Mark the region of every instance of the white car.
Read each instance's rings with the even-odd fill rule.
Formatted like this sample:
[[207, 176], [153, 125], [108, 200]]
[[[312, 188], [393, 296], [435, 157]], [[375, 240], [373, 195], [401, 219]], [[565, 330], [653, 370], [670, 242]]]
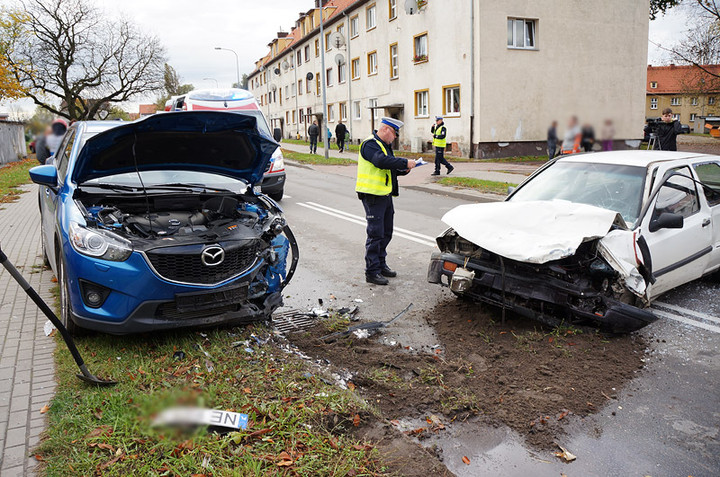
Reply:
[[675, 287], [720, 270], [720, 157], [693, 153], [660, 151], [614, 151], [561, 157], [543, 166], [515, 189], [504, 202], [458, 206], [446, 214], [442, 220], [451, 227], [437, 239], [441, 252], [432, 254], [427, 281], [448, 286], [458, 295], [501, 306], [527, 316], [551, 323], [589, 324], [615, 332], [633, 331], [657, 319], [645, 308], [657, 296]]

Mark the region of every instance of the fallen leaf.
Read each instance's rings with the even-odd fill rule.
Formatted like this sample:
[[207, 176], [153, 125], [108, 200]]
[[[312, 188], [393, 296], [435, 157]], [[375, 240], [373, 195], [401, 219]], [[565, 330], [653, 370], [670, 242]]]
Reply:
[[98, 473], [99, 473], [118, 461], [119, 459], [120, 461], [121, 456], [117, 456], [112, 459], [104, 463], [97, 466], [97, 469]]
[[466, 456], [463, 456], [462, 459], [463, 462], [467, 465], [471, 464], [470, 463], [470, 459]]
[[96, 428], [89, 433], [85, 437], [86, 439], [95, 437], [104, 436], [110, 436], [113, 432], [113, 428], [108, 425], [103, 425]]
[[553, 341], [553, 337], [549, 337], [548, 340], [549, 343], [552, 343]]
[[54, 275], [51, 279], [52, 284], [53, 283], [57, 283], [58, 280], [57, 279]]
[[292, 458], [287, 452], [283, 451], [277, 457], [278, 462], [276, 462], [276, 465], [280, 467], [287, 467], [291, 466], [295, 463], [294, 462]]
[[270, 428], [267, 428], [256, 431], [255, 431], [247, 435], [248, 438], [252, 438], [260, 436], [267, 433], [271, 432], [273, 430]]
[[559, 421], [565, 418], [569, 413], [569, 411], [567, 410], [563, 410], [560, 414], [557, 419]]
[[347, 385], [350, 390], [353, 391], [357, 388], [356, 387], [353, 382], [348, 382]]
[[243, 389], [243, 392], [247, 394], [250, 394], [251, 393], [251, 389], [247, 387]]
[[104, 443], [99, 443], [98, 442], [97, 447], [101, 449], [109, 450], [114, 453], [115, 452], [115, 448], [111, 445]]
[[43, 456], [42, 456], [39, 454], [35, 454], [34, 457], [37, 461], [43, 462], [44, 460]]
[[50, 407], [50, 406], [46, 404], [41, 408], [40, 413], [43, 414], [49, 411]]
[[356, 427], [358, 427], [360, 423], [360, 416], [357, 414], [355, 414], [353, 418], [353, 425]]

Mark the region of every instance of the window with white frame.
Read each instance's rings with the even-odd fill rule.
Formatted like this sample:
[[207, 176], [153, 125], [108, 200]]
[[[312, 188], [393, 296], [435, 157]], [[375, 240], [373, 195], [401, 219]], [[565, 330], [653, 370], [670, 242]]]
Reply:
[[679, 121], [680, 119], [680, 114], [673, 114], [673, 119]]
[[389, 20], [393, 20], [397, 18], [397, 0], [388, 0], [389, 4]]
[[359, 101], [354, 101], [353, 104], [353, 119], [356, 120], [360, 120], [361, 118], [361, 102]]
[[302, 95], [303, 93], [303, 89], [302, 85], [303, 81], [301, 78], [298, 82], [297, 91], [298, 95]]
[[507, 31], [508, 35], [507, 40], [507, 44], [508, 48], [530, 49], [536, 49], [536, 20], [528, 19], [508, 18], [507, 23]]
[[341, 84], [346, 82], [346, 73], [347, 67], [346, 63], [342, 62], [338, 67], [338, 84]]
[[376, 98], [372, 98], [370, 99], [369, 100], [369, 105], [371, 109], [372, 113], [372, 117], [376, 120], [379, 120], [381, 117], [380, 109], [378, 107], [377, 109], [378, 103], [378, 99]]
[[300, 123], [304, 123], [304, 111], [305, 110], [301, 109], [299, 111], [299, 121]]
[[311, 93], [312, 89], [311, 91], [312, 85], [311, 80], [307, 80], [306, 78], [306, 93]]
[[367, 7], [366, 12], [366, 30], [370, 30], [376, 27], [376, 5], [372, 4], [371, 6]]
[[691, 105], [696, 106], [698, 105], [698, 99], [697, 97], [693, 97], [691, 100]]
[[351, 38], [356, 38], [359, 34], [359, 17], [360, 16], [356, 15], [350, 18], [350, 34]]
[[708, 105], [714, 105], [715, 103], [715, 97], [708, 97], [707, 102]]
[[429, 101], [429, 94], [428, 90], [420, 90], [415, 92], [415, 117], [427, 117], [429, 114], [429, 109], [428, 105]]
[[340, 24], [337, 28], [337, 32], [341, 34], [344, 38], [345, 34], [345, 26], [344, 24]]
[[691, 113], [690, 116], [690, 122], [695, 122], [696, 118], [696, 113]]
[[398, 54], [398, 47], [397, 43], [393, 43], [395, 44], [390, 45], [389, 49], [390, 67], [390, 79], [396, 79], [399, 77]]
[[314, 44], [315, 46], [315, 56], [316, 58], [319, 57], [320, 51], [320, 44], [319, 39], [316, 39]]
[[291, 86], [291, 97], [295, 97], [296, 95], [296, 85], [294, 82]]
[[448, 86], [443, 86], [443, 115], [452, 116], [456, 116], [460, 114], [460, 85], [452, 85]]
[[654, 81], [652, 81], [651, 83], [650, 81], [650, 86], [652, 89], [656, 89], [658, 83]]
[[285, 98], [288, 99], [290, 98], [289, 89], [289, 85], [286, 85], [285, 88]]
[[333, 32], [328, 32], [326, 33], [325, 34], [325, 51], [330, 51], [332, 45], [330, 43], [330, 36], [332, 33]]
[[339, 104], [340, 120], [345, 121], [347, 120], [347, 102], [343, 102]]
[[414, 63], [424, 62], [428, 60], [428, 38], [427, 33], [422, 33], [414, 37]]
[[328, 122], [334, 122], [335, 120], [335, 114], [334, 105], [330, 104], [328, 104], [328, 112], [327, 110], [328, 116]]
[[377, 65], [378, 67], [377, 58], [377, 53], [378, 52], [375, 51], [368, 53], [367, 57], [368, 75], [373, 75], [377, 74]]
[[680, 98], [678, 97], [673, 97], [671, 100], [671, 105], [675, 106], [679, 106], [681, 104], [680, 102]]
[[327, 68], [326, 73], [326, 79], [325, 77], [326, 82], [326, 86], [330, 87], [331, 86], [333, 85], [332, 80], [333, 79], [332, 70], [334, 68], [330, 67], [332, 68]]
[[358, 80], [360, 77], [360, 59], [359, 57], [351, 60], [351, 76], [353, 80]]
[[658, 98], [651, 98], [650, 101], [650, 108], [651, 110], [655, 110], [658, 109]]

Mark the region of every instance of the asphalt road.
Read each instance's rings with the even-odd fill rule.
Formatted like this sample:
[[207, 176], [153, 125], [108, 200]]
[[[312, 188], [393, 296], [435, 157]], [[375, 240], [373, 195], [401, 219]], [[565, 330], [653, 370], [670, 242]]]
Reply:
[[[447, 459], [446, 463], [457, 475], [549, 476], [566, 475], [720, 476], [720, 304], [720, 282], [705, 280], [687, 285], [662, 296], [653, 307], [662, 319], [641, 331], [651, 344], [645, 357], [647, 368], [619, 393], [619, 397], [593, 417], [574, 423], [564, 445], [579, 458], [571, 464], [562, 464], [556, 458], [527, 450], [513, 433], [504, 429], [477, 428], [476, 424], [467, 424], [450, 429], [446, 438], [436, 442], [448, 455], [459, 451], [470, 458], [474, 465], [466, 466], [458, 459]], [[302, 260], [295, 278], [286, 290], [286, 307], [303, 309], [316, 308], [321, 297], [325, 306], [339, 307], [358, 304], [363, 320], [388, 320], [411, 302], [416, 306], [384, 333], [384, 339], [397, 341], [417, 349], [438, 344], [431, 328], [419, 316], [439, 300], [449, 298], [448, 292], [425, 281], [429, 255], [435, 248], [434, 237], [446, 228], [440, 219], [445, 212], [466, 201], [410, 190], [402, 190], [396, 202], [396, 230], [389, 248], [388, 264], [400, 273], [387, 287], [371, 286], [364, 282], [364, 227], [363, 208], [353, 191], [353, 178], [290, 166], [283, 207], [299, 242]]]

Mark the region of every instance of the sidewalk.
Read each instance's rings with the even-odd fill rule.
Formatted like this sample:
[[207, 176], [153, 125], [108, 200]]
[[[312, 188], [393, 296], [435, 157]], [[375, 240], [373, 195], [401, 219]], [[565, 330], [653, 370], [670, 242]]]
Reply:
[[[416, 190], [473, 201], [497, 201], [505, 197], [497, 194], [481, 193], [471, 189], [448, 187], [436, 183], [438, 178], [447, 177], [444, 167], [439, 177], [430, 175], [434, 170], [434, 164], [430, 163], [413, 170], [410, 174], [399, 179], [401, 187]], [[518, 184], [536, 169], [536, 166], [515, 163], [479, 162], [453, 162], [452, 157], [446, 156], [455, 168], [450, 176], [465, 177]], [[303, 165], [318, 170], [350, 177], [355, 177], [355, 168], [345, 166]], [[340, 153], [337, 149], [330, 148], [329, 156], [357, 160], [358, 155], [356, 152], [346, 152]], [[309, 153], [308, 146], [282, 142], [282, 148], [298, 152]], [[325, 151], [318, 147], [318, 153], [323, 155]], [[286, 159], [286, 163], [294, 163]]]
[[[40, 435], [46, 428], [46, 418], [39, 410], [53, 398], [56, 386], [53, 354], [55, 343], [53, 338], [45, 336], [43, 328], [46, 318], [5, 270], [0, 266], [0, 451], [0, 475], [17, 476], [33, 475], [37, 462], [29, 453], [39, 443]], [[45, 300], [51, 302], [52, 272], [41, 268], [40, 218], [37, 197], [37, 185], [22, 186], [26, 191], [17, 202], [0, 205], [0, 245], [10, 260]]]

